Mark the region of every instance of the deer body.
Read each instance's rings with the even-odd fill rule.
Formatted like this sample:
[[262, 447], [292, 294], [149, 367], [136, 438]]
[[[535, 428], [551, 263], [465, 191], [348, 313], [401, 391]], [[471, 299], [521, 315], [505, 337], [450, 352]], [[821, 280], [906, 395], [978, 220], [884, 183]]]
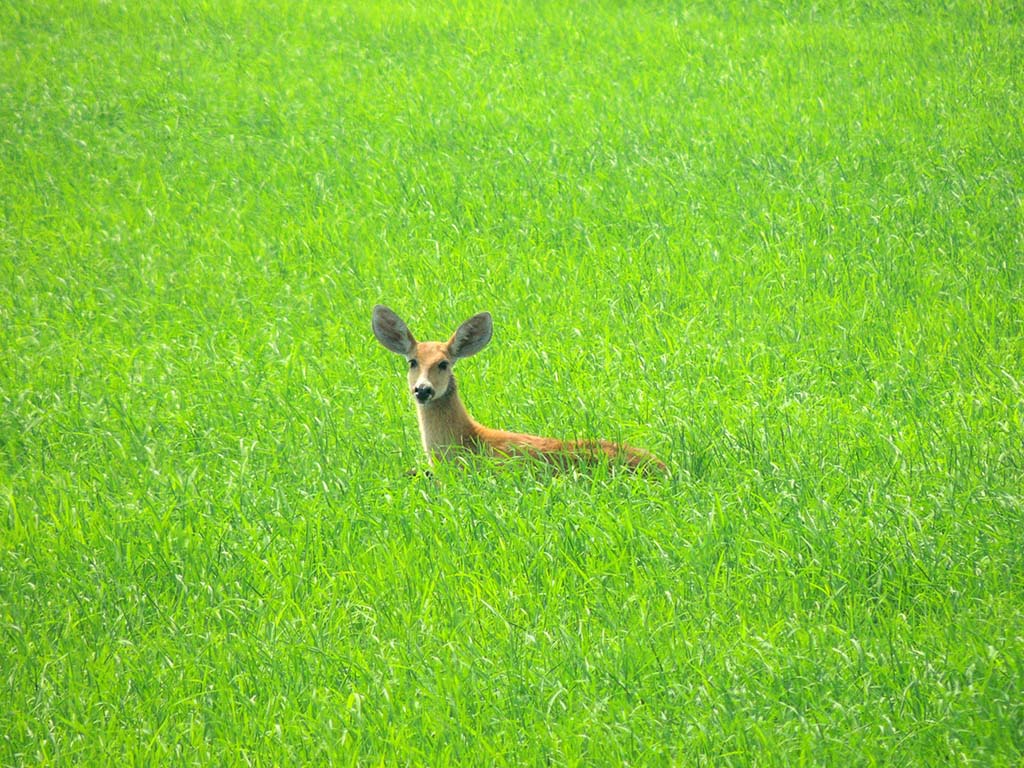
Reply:
[[554, 463], [588, 463], [603, 460], [619, 461], [633, 469], [656, 468], [664, 470], [666, 466], [647, 451], [606, 441], [567, 441], [488, 428], [472, 419], [459, 397], [452, 368], [457, 361], [477, 353], [489, 342], [492, 334], [492, 322], [489, 313], [481, 313], [464, 322], [447, 342], [417, 342], [404, 322], [389, 308], [379, 305], [373, 310], [373, 331], [379, 342], [389, 350], [406, 358], [409, 369], [408, 379], [411, 392], [417, 403], [417, 413], [422, 444], [430, 462], [437, 458], [445, 459], [462, 452], [499, 456], [527, 455]]

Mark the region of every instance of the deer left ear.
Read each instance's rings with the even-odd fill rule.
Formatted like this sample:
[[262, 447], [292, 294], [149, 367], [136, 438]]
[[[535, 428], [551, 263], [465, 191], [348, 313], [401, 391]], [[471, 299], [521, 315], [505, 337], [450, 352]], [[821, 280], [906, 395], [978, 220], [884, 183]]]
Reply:
[[493, 328], [491, 315], [485, 311], [472, 317], [460, 325], [447, 344], [449, 354], [456, 360], [474, 355], [483, 349], [491, 340]]
[[416, 343], [415, 339], [404, 322], [389, 307], [378, 305], [373, 308], [372, 326], [375, 337], [384, 347], [397, 354], [406, 355], [412, 350]]

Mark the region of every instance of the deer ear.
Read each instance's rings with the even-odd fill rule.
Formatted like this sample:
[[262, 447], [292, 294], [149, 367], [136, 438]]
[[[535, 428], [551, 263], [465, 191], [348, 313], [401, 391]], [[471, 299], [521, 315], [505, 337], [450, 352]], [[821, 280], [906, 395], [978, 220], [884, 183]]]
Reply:
[[416, 346], [416, 341], [405, 323], [388, 307], [381, 305], [376, 305], [373, 310], [372, 326], [375, 337], [384, 347], [397, 354], [406, 355]]
[[449, 353], [456, 360], [474, 355], [484, 348], [491, 339], [493, 327], [491, 315], [486, 312], [475, 315], [460, 325], [447, 344]]

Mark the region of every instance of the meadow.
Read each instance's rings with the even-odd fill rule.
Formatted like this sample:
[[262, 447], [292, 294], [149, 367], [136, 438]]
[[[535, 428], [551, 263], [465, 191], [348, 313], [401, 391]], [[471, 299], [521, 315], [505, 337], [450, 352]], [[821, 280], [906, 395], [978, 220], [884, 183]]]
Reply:
[[[0, 6], [0, 765], [336, 765], [1021, 766], [1024, 752], [1024, 15], [1019, 3], [771, 0], [708, 2], [303, 2], [29, 2]], [[444, 339], [469, 314], [488, 309], [496, 321], [492, 345], [457, 368], [464, 402], [483, 424], [553, 436], [622, 439], [658, 453], [671, 470], [659, 479], [600, 469], [558, 473], [524, 462], [406, 475], [424, 464], [402, 363], [373, 340], [369, 313], [377, 302], [391, 305], [423, 339]]]

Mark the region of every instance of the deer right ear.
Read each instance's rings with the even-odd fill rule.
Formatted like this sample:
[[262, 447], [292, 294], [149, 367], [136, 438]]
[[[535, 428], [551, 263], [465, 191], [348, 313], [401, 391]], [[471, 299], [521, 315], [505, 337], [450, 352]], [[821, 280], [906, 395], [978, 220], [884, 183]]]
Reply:
[[373, 310], [372, 326], [375, 337], [384, 347], [393, 352], [404, 356], [408, 354], [416, 344], [415, 339], [404, 322], [390, 309], [383, 305], [376, 305]]
[[449, 354], [455, 359], [465, 358], [475, 354], [484, 348], [490, 340], [492, 335], [492, 319], [490, 313], [482, 312], [465, 321], [456, 331], [448, 342]]

